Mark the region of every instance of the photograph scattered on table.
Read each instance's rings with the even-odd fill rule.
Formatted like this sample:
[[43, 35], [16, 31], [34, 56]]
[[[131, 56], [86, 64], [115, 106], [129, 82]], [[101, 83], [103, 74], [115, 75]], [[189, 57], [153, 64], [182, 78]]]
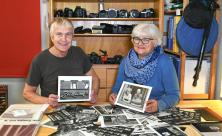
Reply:
[[166, 124], [164, 125], [160, 125], [153, 127], [154, 129], [155, 130], [160, 134], [163, 136], [187, 136], [185, 133], [176, 126]]
[[134, 110], [141, 112], [145, 112], [146, 102], [148, 99], [152, 89], [152, 87], [148, 86], [141, 85], [124, 81], [121, 86], [120, 90], [117, 96], [117, 98], [115, 102], [116, 105], [118, 105]]
[[122, 110], [123, 112], [127, 117], [127, 118], [131, 118], [129, 119], [134, 118], [141, 119], [142, 118], [143, 119], [147, 117], [147, 114], [142, 113], [134, 110], [128, 109], [124, 109]]
[[91, 97], [91, 91], [92, 81], [92, 77], [90, 76], [58, 76], [58, 94], [59, 98], [58, 101], [61, 102], [81, 101], [90, 101]]
[[137, 119], [127, 119], [127, 117], [123, 114], [121, 115], [106, 115], [102, 116], [103, 118], [103, 122], [101, 124], [102, 127], [106, 127], [119, 126], [127, 126], [136, 125], [140, 124]]
[[112, 114], [113, 110], [113, 106], [110, 104], [104, 104], [102, 105], [95, 105], [91, 106], [101, 115], [105, 115], [103, 114], [107, 115]]

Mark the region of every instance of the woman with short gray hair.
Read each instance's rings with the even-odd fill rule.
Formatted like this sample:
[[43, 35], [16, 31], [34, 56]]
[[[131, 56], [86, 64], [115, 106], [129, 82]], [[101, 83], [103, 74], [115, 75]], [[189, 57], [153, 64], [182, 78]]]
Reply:
[[162, 39], [162, 35], [158, 28], [153, 24], [140, 24], [135, 26], [132, 32], [132, 36], [131, 40], [134, 46], [130, 50], [128, 54], [122, 61], [120, 65], [116, 81], [112, 89], [112, 93], [109, 98], [110, 102], [114, 104], [117, 95], [123, 82], [124, 81], [144, 85], [151, 86], [152, 90], [148, 101], [146, 107], [146, 112], [153, 112], [162, 111], [176, 105], [179, 100], [179, 86], [177, 77], [175, 69], [173, 64], [169, 57], [164, 53], [161, 47]]

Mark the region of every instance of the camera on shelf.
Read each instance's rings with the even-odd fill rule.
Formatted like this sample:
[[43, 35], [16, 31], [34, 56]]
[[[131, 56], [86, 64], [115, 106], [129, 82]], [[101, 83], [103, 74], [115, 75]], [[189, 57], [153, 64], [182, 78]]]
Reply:
[[99, 10], [98, 17], [101, 18], [108, 18], [108, 14], [106, 10], [101, 10], [100, 12]]
[[76, 6], [76, 7], [73, 13], [73, 17], [79, 17], [83, 18], [87, 17], [87, 13], [85, 8], [81, 8], [80, 6]]
[[100, 50], [102, 49], [98, 50], [102, 53], [102, 55], [98, 55], [96, 52], [92, 52], [89, 54], [88, 55], [91, 63], [96, 64], [120, 64], [120, 63], [123, 58], [123, 56], [121, 55], [116, 55], [113, 57], [109, 57], [108, 59], [107, 51], [105, 50]]
[[117, 29], [114, 25], [106, 23], [100, 23], [100, 27], [101, 25], [103, 29], [102, 28], [102, 33], [105, 34], [110, 34], [117, 33]]
[[73, 17], [73, 10], [69, 8], [65, 8], [64, 11], [64, 17]]
[[155, 17], [155, 12], [153, 8], [148, 8], [150, 9], [143, 9], [140, 13], [140, 17], [143, 18], [150, 18]]
[[88, 17], [91, 18], [97, 18], [98, 17], [98, 13], [89, 13]]
[[140, 12], [136, 9], [132, 9], [131, 11], [130, 9], [129, 16], [131, 18], [139, 18], [140, 16]]
[[99, 25], [101, 26], [95, 25], [92, 27], [92, 33], [95, 34], [102, 34], [103, 32], [103, 30], [105, 26], [103, 26]]
[[107, 12], [108, 18], [117, 18], [118, 16], [118, 10], [114, 9], [108, 9]]
[[134, 25], [119, 25], [115, 24], [115, 25], [105, 23], [101, 23], [100, 26], [103, 26], [102, 33], [107, 34], [131, 34], [131, 33], [133, 29]]
[[80, 27], [76, 27], [74, 30], [74, 33], [77, 34], [81, 34], [90, 33], [91, 35], [92, 31], [90, 28], [83, 28], [83, 26], [78, 26]]
[[117, 33], [120, 34], [131, 34], [134, 27], [133, 25], [117, 25]]
[[59, 9], [55, 11], [54, 17], [64, 17], [64, 14], [62, 9]]
[[88, 55], [91, 63], [96, 64], [102, 64], [102, 61], [100, 57], [96, 52], [93, 52]]
[[123, 59], [123, 56], [121, 55], [115, 55], [114, 57], [108, 58], [107, 59], [106, 65], [107, 64], [120, 64], [122, 59]]
[[129, 14], [127, 10], [123, 9], [122, 9], [118, 11], [118, 17], [121, 18], [128, 18]]

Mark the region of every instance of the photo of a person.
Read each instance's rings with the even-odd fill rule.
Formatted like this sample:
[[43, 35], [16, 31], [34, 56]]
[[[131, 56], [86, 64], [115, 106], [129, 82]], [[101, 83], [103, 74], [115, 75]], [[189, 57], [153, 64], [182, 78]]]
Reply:
[[132, 99], [132, 103], [135, 104], [139, 104], [140, 105], [142, 101], [142, 97], [143, 97], [141, 89], [137, 89], [135, 94], [133, 95]]
[[124, 81], [123, 84], [122, 84], [116, 100], [115, 103], [116, 104], [120, 106], [121, 106], [134, 110], [141, 112], [145, 112], [146, 102], [149, 98], [150, 92], [151, 94], [152, 87], [128, 82]]
[[123, 101], [128, 102], [126, 103], [130, 103], [132, 98], [132, 96], [131, 91], [132, 93], [132, 88], [128, 87], [125, 92], [123, 96]]

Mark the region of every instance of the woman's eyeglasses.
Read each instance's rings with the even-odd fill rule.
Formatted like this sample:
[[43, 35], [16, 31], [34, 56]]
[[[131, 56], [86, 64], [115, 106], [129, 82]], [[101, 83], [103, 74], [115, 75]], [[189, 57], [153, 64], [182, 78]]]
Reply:
[[144, 44], [149, 44], [150, 41], [154, 39], [150, 38], [145, 38], [141, 39], [137, 37], [134, 37], [132, 38], [134, 43], [137, 44], [141, 43], [140, 42], [140, 41]]

